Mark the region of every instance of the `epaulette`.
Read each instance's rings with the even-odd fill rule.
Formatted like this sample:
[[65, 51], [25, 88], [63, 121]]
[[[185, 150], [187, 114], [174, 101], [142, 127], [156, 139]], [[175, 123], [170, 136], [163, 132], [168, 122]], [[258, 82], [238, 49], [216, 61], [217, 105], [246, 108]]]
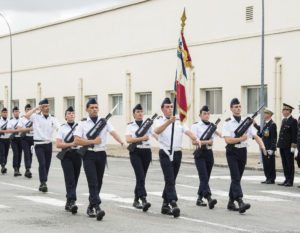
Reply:
[[86, 118], [82, 118], [81, 121], [86, 121], [88, 119]]
[[231, 120], [230, 116], [229, 118], [228, 118], [224, 121], [227, 122]]
[[134, 122], [130, 122], [126, 125], [132, 124]]
[[192, 124], [197, 124], [199, 122], [196, 122]]
[[161, 119], [162, 117], [163, 116], [158, 116], [157, 119]]

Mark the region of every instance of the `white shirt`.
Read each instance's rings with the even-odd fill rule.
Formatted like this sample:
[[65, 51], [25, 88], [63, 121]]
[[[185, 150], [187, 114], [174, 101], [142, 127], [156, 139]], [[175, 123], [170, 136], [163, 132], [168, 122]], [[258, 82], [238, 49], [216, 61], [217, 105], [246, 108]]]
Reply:
[[[61, 139], [65, 144], [65, 141], [64, 140], [67, 135], [76, 124], [75, 122], [74, 125], [71, 127], [68, 123], [64, 123], [66, 124], [61, 125], [59, 129], [58, 133], [56, 137], [56, 139]], [[74, 133], [76, 130], [77, 126], [78, 127], [77, 125], [75, 129], [73, 129], [72, 135], [74, 135]]]
[[[233, 116], [232, 116], [229, 121], [225, 121], [223, 126], [222, 135], [223, 137], [228, 136], [232, 137], [233, 138], [235, 137], [235, 133], [234, 132], [243, 121], [245, 119], [241, 118], [240, 123], [237, 122]], [[251, 127], [247, 130], [245, 134], [247, 135], [247, 139], [241, 142], [241, 143], [239, 144], [248, 146], [247, 145], [248, 140], [253, 138], [254, 135], [256, 135], [253, 125], [251, 125]]]
[[[5, 121], [1, 116], [0, 121], [0, 128], [7, 122], [8, 122], [7, 118]], [[1, 135], [0, 138], [8, 138], [10, 134], [8, 133], [4, 133], [4, 135]], [[8, 128], [8, 123], [7, 126], [6, 128]]]
[[[209, 126], [210, 125], [206, 125], [201, 119], [198, 123], [194, 123], [191, 128], [191, 131], [200, 139], [203, 134]], [[209, 140], [214, 138], [214, 137], [216, 134], [216, 132], [214, 132], [214, 133], [210, 139]]]
[[33, 139], [35, 140], [52, 141], [53, 134], [54, 130], [58, 129], [59, 127], [59, 123], [57, 119], [49, 114], [47, 118], [41, 113], [39, 114], [32, 114], [30, 118], [30, 119], [33, 123], [34, 133]]
[[[15, 130], [16, 128], [17, 130], [17, 126], [19, 122], [20, 118], [18, 118], [18, 119], [14, 117], [8, 121], [8, 123], [7, 128]], [[17, 136], [18, 138], [19, 134], [20, 133], [15, 134], [15, 136]]]
[[[188, 127], [184, 124], [185, 125], [181, 125], [179, 120], [176, 120], [175, 122], [174, 129], [174, 133], [173, 148], [182, 148], [182, 141], [183, 133], [185, 133], [188, 129]], [[171, 144], [171, 138], [172, 128], [172, 124], [170, 124], [163, 132], [158, 135], [158, 140], [160, 144], [160, 148], [163, 149], [169, 149]], [[158, 118], [155, 123], [155, 129], [159, 127], [169, 120], [165, 117], [160, 117], [162, 118]]]
[[[132, 122], [127, 125], [126, 132], [125, 134], [127, 135], [131, 135], [133, 139], [137, 137], [135, 133], [139, 128], [139, 127], [135, 120], [134, 122]], [[154, 131], [152, 125], [147, 132], [146, 135], [149, 136], [154, 134]], [[150, 140], [146, 140], [148, 141], [142, 141], [142, 144], [145, 145], [150, 145]]]
[[[29, 120], [25, 117], [23, 117], [25, 116], [21, 117], [19, 121], [17, 126], [19, 127], [26, 128], [26, 124], [31, 120]], [[33, 134], [33, 131], [28, 131], [30, 132], [26, 132], [26, 133]]]
[[[87, 140], [88, 139], [87, 136], [86, 136], [89, 131], [95, 124], [91, 119], [90, 117], [87, 117], [87, 119], [83, 121], [80, 122], [75, 131], [74, 136], [78, 136], [82, 138]], [[101, 144], [96, 144], [95, 143], [94, 148], [101, 148], [105, 149], [106, 142], [107, 132], [111, 133], [114, 129], [110, 123], [108, 121], [106, 125], [101, 132], [98, 137], [102, 138], [101, 139]], [[100, 119], [99, 116], [96, 122]]]

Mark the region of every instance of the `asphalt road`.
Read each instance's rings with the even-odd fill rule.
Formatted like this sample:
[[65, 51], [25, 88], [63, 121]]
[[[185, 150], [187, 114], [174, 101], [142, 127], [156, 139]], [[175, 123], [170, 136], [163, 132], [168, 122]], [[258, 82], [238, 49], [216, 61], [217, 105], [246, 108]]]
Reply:
[[[199, 182], [195, 165], [182, 164], [177, 181], [177, 192], [179, 196], [178, 204], [181, 209], [181, 216], [177, 219], [159, 214], [162, 202], [161, 193], [164, 185], [162, 172], [158, 162], [153, 162], [149, 169], [146, 184], [148, 195], [148, 201], [152, 203], [150, 210], [145, 213], [132, 207], [135, 178], [129, 159], [113, 158], [108, 158], [108, 168], [105, 173], [104, 182], [101, 192], [102, 203], [101, 207], [107, 213], [102, 222], [98, 222], [94, 219], [88, 218], [85, 212], [88, 204], [88, 189], [85, 175], [82, 169], [77, 190], [79, 208], [78, 215], [73, 215], [64, 211], [65, 199], [65, 191], [63, 175], [59, 160], [53, 156], [48, 183], [49, 192], [45, 194], [38, 192], [38, 172], [36, 159], [34, 159], [32, 171], [33, 179], [28, 179], [23, 176], [14, 178], [10, 162], [8, 166], [8, 175], [0, 175], [0, 232], [7, 233], [14, 232], [30, 233], [41, 232], [45, 233], [60, 232], [68, 233], [103, 232], [165, 232], [245, 232], [300, 232], [300, 189], [296, 187], [300, 184], [300, 178], [296, 177], [294, 187], [288, 188], [275, 185], [263, 185], [259, 183], [264, 179], [262, 172], [254, 171], [246, 171], [242, 183], [244, 194], [244, 200], [251, 203], [251, 209], [242, 215], [236, 212], [230, 212], [226, 209], [228, 198], [228, 192], [230, 181], [228, 168], [214, 168], [210, 183], [213, 195], [219, 202], [212, 211], [206, 207], [199, 207], [195, 205]], [[282, 181], [283, 177], [279, 172], [277, 182]], [[24, 174], [24, 167], [20, 171]]]

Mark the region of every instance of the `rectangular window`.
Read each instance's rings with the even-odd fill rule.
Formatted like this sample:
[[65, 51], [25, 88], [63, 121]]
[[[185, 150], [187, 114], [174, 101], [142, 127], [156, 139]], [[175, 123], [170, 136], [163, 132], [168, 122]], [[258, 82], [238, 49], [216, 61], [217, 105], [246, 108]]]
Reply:
[[204, 96], [205, 102], [204, 100], [204, 105], [206, 105], [209, 107], [211, 115], [212, 114], [222, 114], [222, 89], [218, 88], [220, 89], [210, 89], [204, 90]]
[[19, 100], [12, 100], [12, 104], [11, 108], [18, 107], [19, 109]]
[[66, 109], [71, 106], [74, 108], [75, 108], [75, 97], [73, 96], [69, 97], [64, 97], [64, 109]]
[[123, 113], [123, 99], [122, 94], [112, 94], [114, 95], [110, 95], [111, 110], [112, 109], [118, 104], [118, 106], [114, 112], [113, 111], [113, 115], [122, 115]]
[[[259, 109], [260, 105], [260, 87], [256, 86], [257, 87], [247, 87], [246, 90], [247, 111], [247, 114], [251, 114], [255, 112]], [[264, 100], [265, 106], [268, 106], [267, 97], [267, 87], [265, 87], [264, 90]]]
[[50, 109], [50, 114], [54, 116], [55, 114], [55, 99], [53, 98], [47, 98], [48, 100], [49, 105]]
[[[175, 94], [173, 90], [171, 91], [166, 91], [166, 97], [170, 98], [171, 102], [174, 104]], [[178, 105], [176, 108], [176, 114], [178, 114]]]
[[141, 104], [145, 115], [151, 115], [152, 111], [152, 94], [150, 93], [140, 93], [136, 95], [138, 96], [137, 100], [139, 104], [140, 103]]
[[247, 6], [246, 9], [245, 13], [246, 11], [245, 17], [246, 15], [246, 22], [250, 22], [253, 21], [253, 11], [254, 7], [252, 6]]
[[26, 102], [26, 104], [30, 104], [32, 108], [36, 107], [36, 99], [27, 99]]

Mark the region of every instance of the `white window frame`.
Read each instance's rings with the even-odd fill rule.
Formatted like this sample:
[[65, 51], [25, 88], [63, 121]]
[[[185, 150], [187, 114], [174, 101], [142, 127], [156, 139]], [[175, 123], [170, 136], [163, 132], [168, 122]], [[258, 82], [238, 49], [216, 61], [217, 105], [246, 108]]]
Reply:
[[[152, 113], [152, 92], [141, 92], [136, 94], [137, 98], [137, 103], [138, 103], [142, 104], [140, 100], [141, 96], [144, 95], [150, 95], [151, 97], [151, 109], [149, 113], [148, 110], [148, 106], [144, 106], [142, 105], [144, 113], [144, 115], [151, 115]], [[146, 105], [147, 103], [148, 101], [146, 101]], [[147, 99], [148, 100], [148, 96]]]
[[[258, 85], [256, 86], [247, 86], [243, 87], [245, 88], [245, 110], [247, 115], [251, 115], [255, 112], [248, 112], [248, 89], [259, 89], [258, 96], [258, 104], [259, 102], [257, 109], [258, 110], [260, 104], [259, 100], [260, 90], [260, 86]], [[268, 104], [268, 88], [266, 84], [264, 87], [265, 88], [267, 93], [265, 105], [266, 107]]]
[[[211, 91], [221, 91], [221, 101], [222, 99], [221, 108], [221, 112], [219, 113], [211, 113], [211, 115], [216, 115], [214, 116], [222, 115], [223, 109], [223, 89], [221, 88], [205, 88], [207, 89], [203, 89], [203, 105], [207, 105], [206, 94], [206, 92]], [[214, 92], [214, 107], [213, 105], [214, 111], [216, 107], [215, 108], [216, 104], [216, 99], [215, 95], [216, 95]], [[209, 106], [210, 110], [212, 107], [210, 106]]]
[[[114, 97], [118, 97], [118, 102], [119, 104], [116, 110], [117, 110], [119, 111], [114, 111], [112, 114], [115, 116], [122, 116], [123, 114], [123, 94], [121, 93], [117, 94], [111, 94], [109, 95], [110, 105], [110, 109], [109, 111], [115, 107], [113, 103], [113, 99]], [[121, 99], [121, 104], [120, 101], [120, 96], [122, 100]]]

